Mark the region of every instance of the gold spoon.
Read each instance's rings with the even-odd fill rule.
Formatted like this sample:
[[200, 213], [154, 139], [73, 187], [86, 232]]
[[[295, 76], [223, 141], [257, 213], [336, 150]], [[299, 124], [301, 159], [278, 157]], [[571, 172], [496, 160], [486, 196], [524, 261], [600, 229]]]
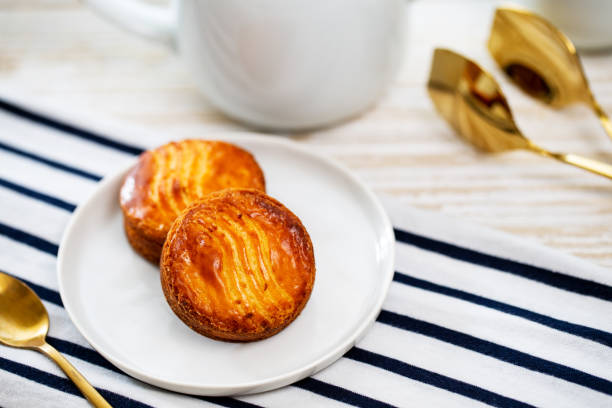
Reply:
[[0, 343], [9, 346], [37, 350], [47, 355], [61, 368], [80, 390], [93, 406], [100, 408], [110, 408], [111, 406], [89, 383], [57, 350], [47, 343], [45, 339], [49, 326], [49, 320], [47, 312], [39, 297], [27, 285], [5, 273], [0, 272]]
[[607, 115], [596, 101], [591, 91], [579, 57], [571, 40], [549, 22], [535, 14], [526, 10], [511, 8], [497, 8], [488, 43], [488, 47], [493, 57], [499, 65], [520, 88], [528, 94], [553, 107], [561, 107], [577, 102], [586, 103], [594, 110], [609, 137], [612, 138], [612, 123]]
[[506, 99], [493, 77], [474, 62], [450, 50], [439, 48], [435, 50], [428, 85], [429, 94], [439, 112], [452, 126], [456, 131], [475, 146], [487, 152], [499, 152], [517, 149], [525, 149], [589, 171], [612, 179], [612, 166], [607, 164], [573, 154], [554, 153], [539, 147], [523, 136], [514, 121]]

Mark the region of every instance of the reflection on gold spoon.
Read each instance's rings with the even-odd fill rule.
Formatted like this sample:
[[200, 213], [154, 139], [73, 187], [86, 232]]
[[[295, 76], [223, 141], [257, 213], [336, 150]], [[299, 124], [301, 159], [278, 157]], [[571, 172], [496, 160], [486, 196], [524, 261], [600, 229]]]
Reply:
[[612, 179], [612, 166], [601, 162], [576, 155], [550, 152], [534, 144], [523, 135], [516, 125], [505, 97], [493, 77], [472, 61], [452, 51], [444, 49], [435, 49], [428, 85], [429, 94], [439, 112], [452, 126], [458, 133], [475, 146], [487, 152], [500, 152], [517, 149], [525, 149], [563, 162]]
[[597, 115], [609, 137], [612, 138], [612, 123], [607, 115], [596, 101], [591, 91], [574, 45], [563, 33], [550, 23], [537, 15], [526, 10], [510, 8], [497, 8], [489, 39], [488, 47], [494, 59], [516, 84], [527, 93], [545, 103], [555, 107], [562, 107], [572, 103], [579, 102], [588, 104]]
[[111, 406], [88, 382], [57, 350], [47, 343], [45, 339], [49, 326], [49, 320], [47, 312], [39, 297], [25, 284], [7, 274], [0, 272], [0, 343], [9, 346], [36, 350], [45, 354], [58, 364], [65, 373], [71, 379], [93, 406], [100, 408], [110, 408]]

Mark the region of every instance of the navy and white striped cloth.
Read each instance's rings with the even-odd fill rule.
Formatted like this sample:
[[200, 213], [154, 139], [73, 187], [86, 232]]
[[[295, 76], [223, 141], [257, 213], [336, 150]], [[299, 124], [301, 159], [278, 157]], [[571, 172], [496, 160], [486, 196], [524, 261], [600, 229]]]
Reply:
[[[112, 366], [87, 344], [68, 318], [58, 293], [55, 266], [59, 240], [74, 208], [94, 190], [100, 178], [158, 141], [133, 136], [127, 137], [91, 130], [0, 98], [0, 269], [25, 281], [40, 295], [49, 311], [51, 323], [49, 342], [67, 357], [115, 407], [198, 407], [209, 406], [242, 407], [269, 406], [277, 407], [344, 406], [376, 407], [399, 406], [485, 406], [612, 407], [612, 272], [564, 254], [507, 235], [452, 220], [439, 215], [402, 207], [392, 200], [384, 200], [395, 227], [397, 261], [395, 277], [382, 312], [368, 334], [340, 360], [318, 374], [281, 389], [257, 395], [232, 398], [195, 397], [165, 391], [132, 379]], [[5, 407], [85, 407], [88, 403], [52, 362], [39, 353], [0, 346], [0, 406]]]

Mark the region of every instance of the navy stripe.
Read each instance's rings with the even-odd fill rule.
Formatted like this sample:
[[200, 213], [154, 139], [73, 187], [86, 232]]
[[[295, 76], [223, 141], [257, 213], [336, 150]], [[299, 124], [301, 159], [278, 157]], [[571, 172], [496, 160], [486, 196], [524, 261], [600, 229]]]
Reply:
[[117, 373], [123, 374], [123, 372], [113, 365], [94, 349], [88, 348], [72, 342], [50, 336], [47, 336], [48, 343], [55, 347], [59, 352], [70, 355], [84, 361], [107, 369]]
[[582, 325], [575, 324], [562, 320], [557, 319], [508, 304], [460, 290], [440, 285], [424, 280], [413, 277], [396, 271], [393, 280], [400, 283], [459, 299], [523, 318], [551, 328], [597, 342], [607, 346], [612, 347], [612, 333]]
[[332, 399], [358, 407], [362, 407], [366, 408], [371, 407], [376, 407], [385, 408], [392, 407], [394, 406], [383, 402], [328, 383], [309, 377], [308, 377], [293, 384], [294, 386], [326, 397]]
[[77, 207], [73, 204], [69, 203], [65, 201], [39, 192], [11, 182], [0, 177], [0, 186], [34, 199], [41, 201], [45, 203], [65, 210], [71, 212]]
[[56, 291], [36, 284], [30, 281], [25, 280], [20, 278], [20, 280], [30, 287], [40, 298], [48, 302], [53, 303], [63, 308], [64, 306], [60, 294]]
[[63, 308], [64, 307], [59, 292], [34, 283], [30, 281], [17, 276], [13, 274], [7, 272], [3, 270], [4, 273], [18, 279], [24, 283], [29, 287], [42, 299], [51, 303], [53, 303]]
[[[75, 385], [69, 379], [57, 376], [53, 374], [10, 360], [0, 357], [0, 369], [7, 371], [22, 377], [66, 393], [72, 394], [80, 397], [85, 398]], [[141, 402], [101, 388], [96, 388], [103, 397], [114, 407], [124, 407], [151, 408], [151, 406]]]
[[[92, 349], [64, 340], [54, 337], [48, 336], [47, 341], [60, 352], [69, 355], [73, 356], [79, 359], [107, 369], [120, 374], [125, 375], [123, 372], [109, 362], [96, 351]], [[227, 397], [216, 397], [194, 396], [189, 395], [191, 397], [226, 407], [231, 408], [255, 408], [260, 406], [253, 404]]]
[[58, 250], [58, 245], [41, 238], [2, 223], [0, 223], [0, 234], [19, 242], [54, 256], [57, 256]]
[[612, 382], [567, 366], [553, 362], [488, 341], [460, 332], [427, 322], [389, 311], [383, 310], [378, 317], [379, 322], [398, 328], [421, 334], [467, 349], [531, 370], [550, 375], [612, 396]]
[[594, 297], [612, 302], [612, 287], [589, 280], [579, 278], [552, 271], [547, 269], [507, 259], [487, 254], [412, 233], [394, 227], [395, 236], [398, 241], [429, 251], [438, 253], [451, 258], [502, 271], [568, 291]]
[[215, 397], [195, 396], [191, 396], [191, 397], [212, 403], [225, 407], [230, 408], [260, 408], [262, 406], [251, 403], [231, 398], [232, 397]]
[[75, 167], [69, 166], [56, 161], [38, 155], [6, 144], [0, 141], [0, 149], [4, 150], [23, 157], [39, 162], [51, 167], [67, 172], [92, 180], [97, 181], [101, 180], [102, 177], [84, 170], [79, 169]]
[[96, 350], [82, 346], [78, 344], [65, 340], [57, 338], [51, 336], [47, 336], [47, 342], [57, 349], [59, 352], [73, 356], [79, 359], [90, 363], [107, 369], [117, 373], [122, 373], [120, 370], [99, 354]]
[[84, 129], [75, 126], [26, 109], [13, 103], [10, 103], [4, 99], [0, 99], [0, 109], [20, 117], [60, 131], [79, 138], [87, 140], [94, 143], [130, 154], [136, 155], [142, 153], [143, 149], [139, 147], [120, 142]]
[[374, 366], [435, 387], [439, 388], [494, 406], [498, 407], [519, 408], [532, 407], [531, 405], [487, 390], [452, 378], [414, 366], [395, 359], [356, 347], [354, 347], [344, 356], [350, 359]]

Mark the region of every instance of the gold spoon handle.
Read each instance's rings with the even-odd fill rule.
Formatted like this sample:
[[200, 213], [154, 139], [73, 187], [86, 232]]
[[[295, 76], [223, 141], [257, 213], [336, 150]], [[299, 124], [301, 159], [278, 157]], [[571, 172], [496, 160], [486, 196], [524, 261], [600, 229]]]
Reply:
[[52, 346], [45, 342], [40, 346], [36, 348], [53, 360], [66, 374], [74, 383], [94, 407], [99, 408], [112, 408], [111, 406], [98, 392], [77, 370], [77, 369]]
[[596, 160], [573, 154], [556, 153], [548, 151], [533, 144], [529, 144], [528, 148], [532, 151], [546, 157], [550, 157], [560, 161], [580, 168], [599, 175], [612, 179], [612, 165], [607, 164]]
[[591, 102], [592, 106], [602, 125], [608, 136], [612, 139], [612, 122], [607, 114], [595, 100], [594, 97]]
[[558, 160], [563, 162], [583, 169], [602, 176], [612, 179], [612, 166], [598, 161], [581, 156], [573, 154], [566, 154], [554, 153], [552, 157]]

